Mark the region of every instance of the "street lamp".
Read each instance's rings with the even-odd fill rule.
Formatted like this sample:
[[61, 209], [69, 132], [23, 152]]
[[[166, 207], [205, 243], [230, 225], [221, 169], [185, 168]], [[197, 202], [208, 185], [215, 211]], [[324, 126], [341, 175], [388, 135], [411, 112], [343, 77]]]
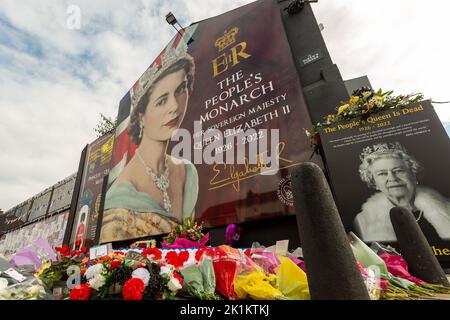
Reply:
[[306, 3], [315, 3], [319, 1], [317, 0], [294, 0], [290, 2], [287, 8], [284, 9], [287, 11], [288, 11], [289, 15], [293, 15], [299, 13], [304, 7]]
[[[181, 31], [182, 29], [184, 33], [184, 28], [179, 24], [176, 18], [173, 14], [172, 12], [169, 12], [165, 17], [167, 23], [173, 26], [180, 36], [183, 37], [183, 33], [181, 33]], [[194, 40], [191, 38], [187, 41], [187, 45], [191, 44]], [[176, 26], [178, 26], [178, 30], [177, 28]]]

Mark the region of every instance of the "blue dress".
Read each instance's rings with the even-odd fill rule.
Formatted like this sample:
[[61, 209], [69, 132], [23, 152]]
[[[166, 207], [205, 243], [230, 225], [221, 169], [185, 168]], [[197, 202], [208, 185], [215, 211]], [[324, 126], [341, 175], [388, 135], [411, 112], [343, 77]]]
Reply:
[[183, 195], [183, 202], [182, 211], [183, 221], [179, 221], [175, 215], [164, 210], [155, 199], [146, 193], [137, 191], [131, 182], [124, 182], [114, 185], [108, 190], [106, 194], [102, 227], [100, 238], [101, 243], [139, 238], [147, 236], [156, 235], [170, 232], [175, 226], [189, 218], [193, 219], [195, 212], [195, 205], [197, 200], [199, 187], [197, 170], [191, 162], [185, 161], [186, 174]]

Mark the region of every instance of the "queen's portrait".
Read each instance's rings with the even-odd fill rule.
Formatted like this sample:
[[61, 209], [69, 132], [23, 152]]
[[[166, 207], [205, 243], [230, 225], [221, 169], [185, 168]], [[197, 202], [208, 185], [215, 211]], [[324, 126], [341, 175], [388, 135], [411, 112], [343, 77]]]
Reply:
[[180, 126], [187, 110], [189, 98], [193, 90], [195, 67], [193, 58], [187, 53], [185, 49], [168, 50], [142, 76], [132, 98], [131, 114], [128, 129], [129, 138], [137, 147], [135, 154], [120, 173], [106, 193], [103, 219], [100, 239], [101, 243], [138, 238], [167, 233], [187, 218], [194, 219], [198, 190], [198, 176], [195, 166], [187, 160], [175, 158], [169, 154], [168, 146], [172, 135]]
[[406, 208], [414, 214], [419, 225], [428, 239], [450, 239], [450, 201], [435, 190], [419, 184], [420, 173], [423, 169], [421, 165], [399, 142], [392, 143], [378, 143], [364, 148], [360, 156], [361, 163], [358, 171], [362, 180], [368, 187], [377, 190], [374, 194], [368, 198], [362, 206], [354, 221], [355, 233], [359, 234], [362, 240], [369, 242], [376, 241], [397, 241], [396, 236], [389, 215], [390, 209], [397, 206]]

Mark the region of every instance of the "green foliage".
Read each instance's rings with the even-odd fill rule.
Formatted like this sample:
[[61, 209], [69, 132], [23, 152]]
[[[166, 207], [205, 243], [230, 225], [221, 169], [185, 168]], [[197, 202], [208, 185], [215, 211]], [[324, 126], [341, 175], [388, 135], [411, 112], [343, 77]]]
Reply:
[[420, 101], [424, 98], [422, 94], [418, 93], [406, 95], [402, 95], [394, 96], [392, 91], [383, 92], [381, 89], [376, 92], [368, 88], [364, 88], [364, 87], [355, 91], [349, 101], [343, 103], [337, 108], [335, 114], [330, 114], [324, 117], [325, 121], [317, 123], [311, 128], [305, 131], [306, 134], [311, 141], [311, 145], [316, 145], [320, 139], [319, 135], [322, 129], [326, 127], [329, 127], [339, 122], [348, 120], [359, 117], [368, 117], [379, 112], [398, 107], [403, 108]]
[[168, 234], [164, 239], [168, 244], [173, 244], [176, 238], [184, 238], [193, 241], [200, 241], [205, 235], [203, 232], [203, 225], [191, 220], [190, 218], [187, 218], [184, 225], [179, 225]]
[[115, 130], [117, 126], [117, 116], [115, 120], [102, 114], [100, 114], [101, 118], [97, 125], [94, 129], [97, 135], [97, 137], [100, 137]]

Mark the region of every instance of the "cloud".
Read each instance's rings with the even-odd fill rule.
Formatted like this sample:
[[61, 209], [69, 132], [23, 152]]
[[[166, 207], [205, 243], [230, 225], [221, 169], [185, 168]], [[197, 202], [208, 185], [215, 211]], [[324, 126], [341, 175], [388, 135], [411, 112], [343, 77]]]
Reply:
[[[99, 113], [115, 117], [120, 99], [151, 63], [160, 51], [176, 32], [164, 21], [166, 12], [173, 11], [183, 25], [207, 18], [235, 8], [252, 1], [207, 0], [199, 2], [150, 0], [146, 1], [92, 0], [65, 1], [1, 0], [0, 5], [0, 145], [0, 208], [8, 209], [77, 171], [81, 149], [96, 138], [93, 129], [99, 119]], [[72, 15], [66, 8], [75, 3], [81, 11], [81, 27], [78, 31], [67, 28], [67, 21]]]
[[[0, 6], [0, 208], [8, 209], [77, 171], [81, 149], [96, 138], [93, 129], [99, 119], [99, 113], [115, 117], [120, 99], [150, 64], [175, 33], [174, 29], [167, 25], [164, 19], [167, 12], [172, 11], [183, 26], [223, 13], [253, 1], [250, 0], [207, 0], [197, 1], [177, 0], [173, 1], [151, 0], [130, 1], [114, 0], [41, 0], [1, 0]], [[323, 34], [333, 59], [338, 65], [345, 80], [367, 74], [374, 86], [404, 92], [422, 92], [428, 97], [438, 100], [449, 100], [445, 75], [450, 73], [450, 66], [446, 61], [450, 53], [449, 43], [445, 40], [449, 30], [446, 15], [450, 6], [444, 1], [430, 0], [425, 6], [422, 1], [370, 1], [352, 0], [340, 1], [322, 0], [312, 5], [318, 21], [326, 25]], [[81, 13], [81, 30], [72, 30], [66, 27], [70, 15], [66, 9], [73, 4], [79, 6]], [[436, 107], [442, 120], [450, 121], [448, 104]]]
[[[312, 4], [312, 8], [319, 23], [324, 23], [325, 29], [322, 33], [333, 60], [337, 64], [344, 79], [350, 79], [364, 75], [368, 76], [374, 88], [381, 88], [385, 90], [394, 90], [397, 94], [421, 92], [428, 98], [438, 101], [450, 101], [448, 86], [447, 76], [450, 72], [450, 65], [447, 61], [450, 53], [450, 43], [445, 40], [450, 31], [447, 15], [450, 9], [450, 2], [435, 0], [427, 1], [426, 5], [421, 0], [397, 1], [382, 0], [376, 1], [368, 1], [354, 0], [338, 1], [322, 0], [317, 4]], [[450, 121], [450, 106], [436, 104], [435, 108], [440, 118], [444, 121]]]

